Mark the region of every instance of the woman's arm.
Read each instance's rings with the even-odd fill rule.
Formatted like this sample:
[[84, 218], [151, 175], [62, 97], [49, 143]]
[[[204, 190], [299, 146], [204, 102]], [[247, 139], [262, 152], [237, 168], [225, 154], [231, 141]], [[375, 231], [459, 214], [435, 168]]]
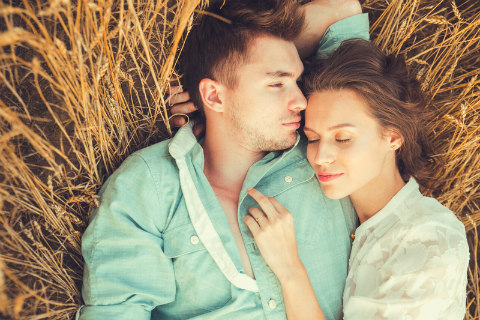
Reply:
[[296, 319], [325, 319], [322, 311], [319, 305], [305, 268], [299, 257], [298, 252], [292, 214], [275, 199], [264, 195], [255, 189], [248, 189], [248, 194], [254, 198], [263, 210], [254, 207], [249, 210], [250, 215], [245, 216], [245, 221], [251, 232], [263, 257], [269, 266], [276, 275], [281, 284], [287, 316], [289, 320]]
[[287, 317], [289, 320], [300, 319], [313, 319], [324, 320], [326, 319], [316, 298], [314, 291], [307, 274], [306, 270], [302, 264], [297, 270], [296, 274], [292, 276], [292, 278], [281, 281], [282, 291], [283, 294]]

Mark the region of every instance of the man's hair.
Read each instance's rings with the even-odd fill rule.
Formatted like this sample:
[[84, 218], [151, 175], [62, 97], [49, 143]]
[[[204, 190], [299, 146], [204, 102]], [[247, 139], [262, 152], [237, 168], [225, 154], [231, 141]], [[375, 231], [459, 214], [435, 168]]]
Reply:
[[304, 14], [299, 8], [297, 1], [293, 0], [230, 0], [223, 3], [211, 5], [206, 12], [197, 16], [189, 33], [184, 47], [180, 62], [183, 78], [182, 82], [186, 90], [190, 93], [191, 99], [200, 110], [203, 116], [203, 105], [198, 87], [201, 80], [205, 78], [216, 80], [230, 88], [234, 88], [237, 81], [236, 71], [239, 66], [247, 61], [249, 46], [252, 40], [259, 36], [269, 35], [289, 41], [293, 41], [300, 34], [304, 21]]
[[403, 58], [385, 54], [377, 47], [368, 41], [362, 40], [350, 40], [342, 43], [340, 47], [327, 58], [310, 63], [306, 67], [307, 73], [304, 77], [304, 89], [307, 96], [322, 90], [350, 89], [360, 95], [368, 105], [370, 114], [379, 122], [382, 128], [393, 128], [403, 135], [404, 141], [402, 145], [396, 152], [396, 162], [403, 179], [407, 180], [409, 176], [414, 176], [421, 186], [427, 186], [429, 179], [429, 166], [431, 151], [431, 147], [426, 134], [425, 124], [430, 114], [426, 110], [425, 99], [419, 83], [409, 71]]

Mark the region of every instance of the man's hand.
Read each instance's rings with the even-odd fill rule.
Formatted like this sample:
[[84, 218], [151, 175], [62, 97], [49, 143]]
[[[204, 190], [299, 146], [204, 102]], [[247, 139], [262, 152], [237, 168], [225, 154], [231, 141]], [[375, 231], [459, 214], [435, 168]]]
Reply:
[[[171, 106], [170, 110], [172, 114], [170, 121], [170, 126], [180, 127], [186, 124], [186, 118], [182, 115], [187, 115], [191, 118], [193, 113], [198, 110], [198, 109], [190, 99], [190, 96], [188, 92], [183, 90], [182, 86], [172, 86], [170, 90], [170, 95], [168, 99], [168, 102]], [[195, 136], [199, 136], [204, 130], [205, 126], [203, 122], [197, 122], [194, 127], [193, 131]]]
[[[185, 118], [180, 116], [180, 115], [185, 114], [190, 114], [198, 110], [194, 104], [190, 100], [189, 92], [185, 92], [181, 86], [173, 86], [170, 90], [170, 94], [168, 99], [168, 103], [171, 107], [170, 110], [172, 114], [172, 117], [170, 121], [171, 125], [179, 127], [184, 125], [186, 122]], [[179, 116], [174, 116], [178, 114]]]
[[294, 42], [301, 58], [304, 59], [312, 55], [318, 47], [320, 41], [328, 27], [336, 22], [355, 15], [362, 13], [361, 6], [358, 0], [315, 0], [303, 5], [302, 8], [305, 12], [305, 23], [302, 32]]

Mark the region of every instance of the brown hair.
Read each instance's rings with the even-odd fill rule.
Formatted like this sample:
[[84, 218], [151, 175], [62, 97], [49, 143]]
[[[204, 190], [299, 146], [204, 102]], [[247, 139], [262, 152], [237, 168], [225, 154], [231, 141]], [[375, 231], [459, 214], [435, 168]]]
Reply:
[[[292, 0], [234, 0], [226, 2], [222, 5], [213, 5], [207, 9], [207, 13], [198, 16], [187, 38], [180, 61], [184, 87], [190, 93], [191, 99], [203, 114], [203, 105], [198, 88], [200, 81], [205, 78], [217, 80], [231, 88], [236, 85], [236, 68], [242, 63], [246, 62], [250, 42], [260, 35], [269, 35], [289, 41], [293, 41], [301, 31], [304, 20], [304, 15], [296, 1]], [[224, 19], [213, 16], [218, 15]], [[230, 22], [224, 22], [226, 18]]]
[[364, 98], [370, 108], [371, 115], [378, 120], [382, 128], [393, 128], [403, 135], [404, 141], [402, 145], [396, 152], [396, 162], [403, 179], [407, 180], [411, 175], [423, 186], [427, 186], [430, 174], [428, 169], [430, 161], [431, 147], [426, 134], [425, 124], [428, 114], [425, 109], [425, 100], [418, 81], [409, 73], [404, 59], [383, 53], [380, 49], [368, 41], [355, 39], [343, 42], [341, 46], [327, 58], [310, 63], [306, 68], [308, 72], [304, 77], [304, 90], [308, 96], [317, 91], [328, 90], [351, 89]]

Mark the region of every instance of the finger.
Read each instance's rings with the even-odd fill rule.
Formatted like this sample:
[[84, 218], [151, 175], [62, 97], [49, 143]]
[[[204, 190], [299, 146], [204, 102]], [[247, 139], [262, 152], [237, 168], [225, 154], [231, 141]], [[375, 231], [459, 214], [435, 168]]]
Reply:
[[252, 216], [248, 215], [247, 214], [244, 218], [244, 220], [247, 226], [254, 237], [257, 235], [260, 230], [260, 228], [258, 224]]
[[169, 96], [171, 96], [178, 93], [183, 92], [183, 87], [180, 85], [173, 85], [171, 84], [169, 88], [169, 93], [168, 91]]
[[264, 228], [269, 222], [267, 218], [261, 210], [255, 207], [253, 207], [249, 209], [249, 213], [253, 218], [259, 226], [260, 228]]
[[194, 112], [198, 110], [194, 104], [192, 103], [194, 102], [188, 102], [186, 103], [176, 104], [173, 106], [172, 106], [170, 110], [172, 114], [178, 114], [180, 113], [185, 114], [189, 114]]
[[268, 218], [268, 219], [272, 220], [276, 218], [278, 214], [275, 208], [272, 204], [270, 200], [270, 197], [267, 197], [257, 190], [253, 188], [246, 189], [248, 194], [257, 201], [257, 202], [265, 213], [265, 214]]
[[272, 204], [276, 210], [279, 215], [291, 214], [278, 200], [274, 198], [270, 198], [270, 200]]
[[201, 123], [197, 123], [194, 125], [193, 132], [195, 136], [195, 137], [199, 137], [205, 130], [205, 123], [203, 122], [199, 122]]
[[168, 99], [169, 104], [173, 106], [177, 104], [184, 103], [190, 100], [190, 96], [187, 90], [184, 92], [178, 92], [174, 94], [171, 95]]
[[185, 125], [186, 121], [185, 117], [183, 116], [173, 116], [169, 121], [171, 126], [177, 127], [181, 127], [181, 126]]

